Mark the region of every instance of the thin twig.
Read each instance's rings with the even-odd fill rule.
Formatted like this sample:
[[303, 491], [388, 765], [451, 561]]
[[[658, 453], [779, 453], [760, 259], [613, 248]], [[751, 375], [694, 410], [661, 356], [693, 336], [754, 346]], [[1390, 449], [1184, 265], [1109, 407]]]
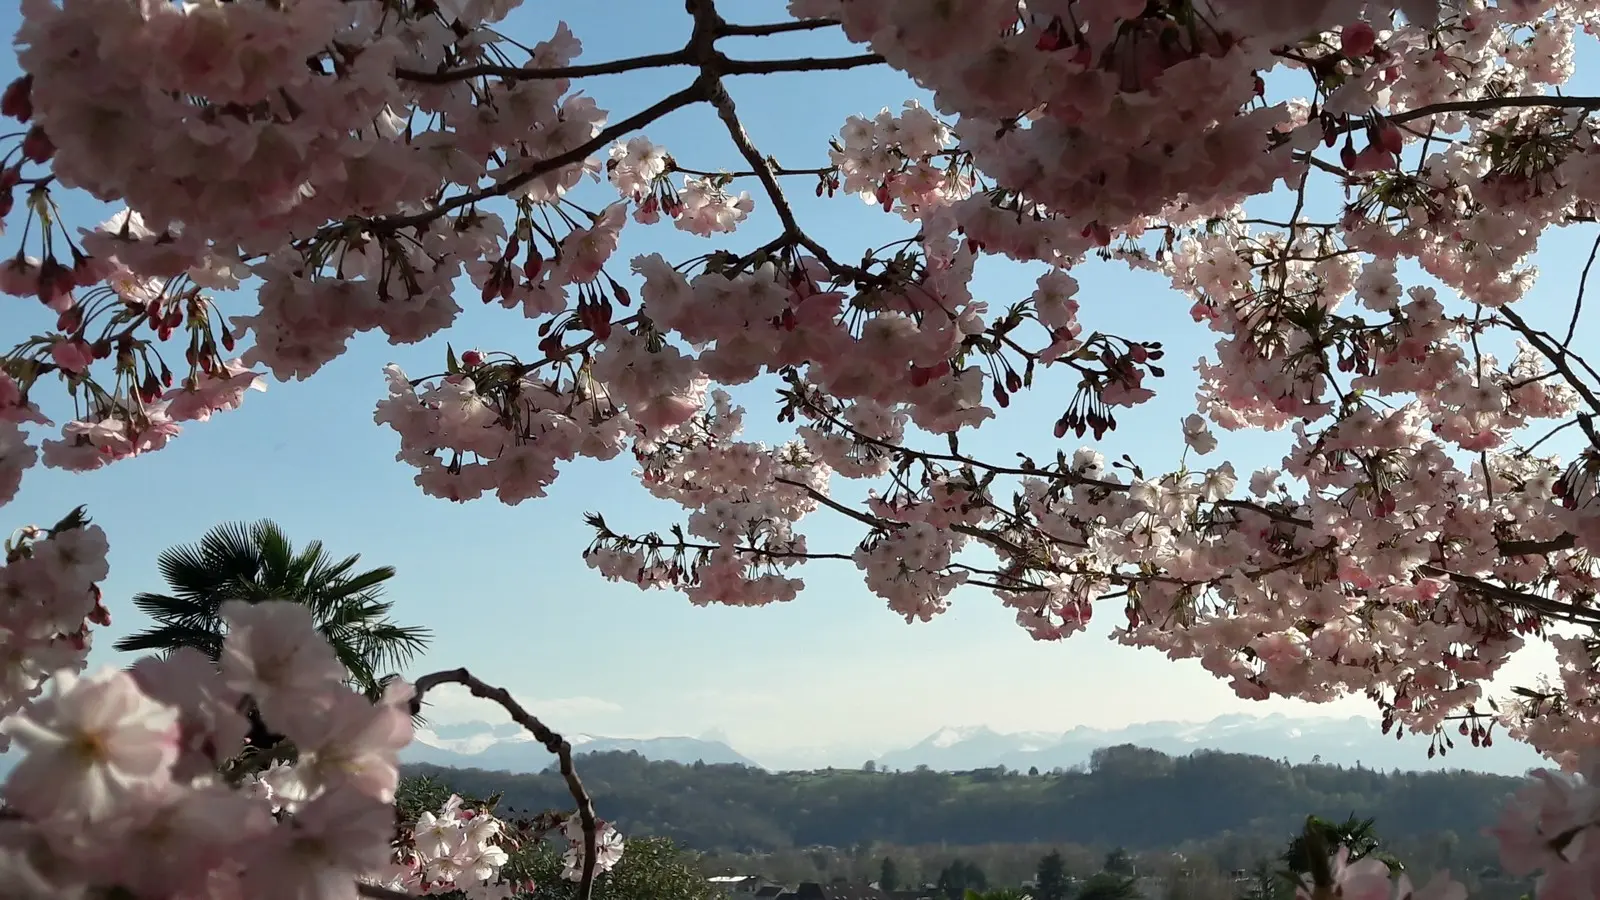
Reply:
[[1530, 445], [1520, 450], [1518, 453], [1519, 458], [1525, 458], [1532, 454], [1533, 450], [1557, 434], [1566, 429], [1578, 424], [1578, 420], [1574, 419], [1565, 422], [1559, 425]]
[[425, 695], [434, 688], [449, 683], [464, 685], [475, 696], [498, 704], [548, 751], [557, 757], [560, 772], [576, 805], [584, 837], [584, 856], [576, 900], [587, 900], [591, 897], [597, 859], [597, 821], [592, 801], [576, 772], [570, 743], [520, 706], [508, 691], [482, 682], [464, 668], [433, 672], [414, 682], [414, 695], [411, 701], [411, 715], [420, 714]]
[[620, 137], [643, 127], [675, 110], [705, 99], [709, 82], [702, 77], [686, 88], [672, 94], [642, 111], [602, 130], [590, 140], [564, 153], [535, 162], [522, 172], [492, 187], [460, 195], [420, 213], [372, 220], [369, 226], [374, 230], [390, 231], [426, 223], [446, 213], [493, 197], [502, 196], [548, 173], [586, 159]]
[[1574, 337], [1582, 307], [1588, 278], [1591, 270], [1596, 260], [1597, 253], [1600, 253], [1600, 235], [1597, 235], [1582, 273], [1575, 303], [1566, 336], [1562, 343], [1563, 347], [1569, 346]]
[[[679, 165], [674, 162], [670, 167], [670, 171], [687, 175], [704, 178], [715, 178], [720, 177], [737, 178], [758, 177], [763, 173], [753, 170], [733, 170], [715, 171], [691, 169]], [[796, 176], [823, 176], [836, 170], [833, 166], [812, 168], [794, 169], [778, 166], [770, 168], [771, 174], [781, 177]]]

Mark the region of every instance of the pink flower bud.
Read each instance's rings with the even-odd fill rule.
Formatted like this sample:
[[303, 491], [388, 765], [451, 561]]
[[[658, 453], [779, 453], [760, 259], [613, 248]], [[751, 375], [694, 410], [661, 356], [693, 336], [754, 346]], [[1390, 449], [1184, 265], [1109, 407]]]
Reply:
[[31, 90], [34, 75], [26, 74], [11, 82], [0, 95], [0, 114], [25, 122], [31, 118], [33, 113], [31, 98]]
[[40, 127], [35, 126], [28, 131], [21, 145], [23, 157], [36, 163], [45, 163], [53, 157], [55, 150], [54, 144]]
[[1404, 142], [1404, 137], [1399, 128], [1391, 124], [1385, 123], [1378, 132], [1378, 140], [1380, 145], [1389, 152], [1397, 155], [1403, 150]]
[[1371, 53], [1376, 44], [1376, 34], [1371, 25], [1365, 22], [1357, 22], [1341, 28], [1340, 41], [1341, 51], [1345, 57], [1352, 59], [1364, 57]]

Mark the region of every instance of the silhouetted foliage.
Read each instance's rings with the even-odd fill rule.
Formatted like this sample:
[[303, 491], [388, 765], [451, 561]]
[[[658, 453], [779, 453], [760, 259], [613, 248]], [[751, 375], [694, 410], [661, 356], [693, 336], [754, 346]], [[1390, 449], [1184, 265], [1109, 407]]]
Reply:
[[1109, 872], [1102, 872], [1089, 879], [1074, 900], [1137, 900], [1141, 896], [1134, 878]]
[[988, 885], [988, 879], [982, 869], [970, 861], [959, 859], [949, 864], [940, 874], [935, 884], [937, 894], [947, 900], [962, 900], [970, 892], [983, 891]]
[[157, 564], [170, 594], [138, 593], [133, 604], [156, 621], [152, 627], [120, 639], [114, 648], [123, 652], [154, 651], [163, 655], [182, 648], [194, 648], [214, 661], [220, 658], [225, 627], [219, 611], [226, 601], [237, 600], [252, 604], [272, 600], [288, 600], [309, 608], [319, 633], [329, 642], [356, 687], [375, 696], [385, 678], [427, 647], [431, 631], [419, 626], [400, 626], [388, 618], [393, 603], [380, 600], [384, 583], [396, 574], [391, 566], [357, 572], [359, 554], [336, 560], [315, 540], [297, 552], [279, 525], [264, 519], [253, 524], [227, 523], [213, 527], [196, 544], [171, 547], [158, 555]]
[[1138, 873], [1132, 857], [1123, 847], [1118, 847], [1107, 854], [1103, 868], [1104, 872], [1129, 878], [1135, 877]]
[[1041, 858], [1036, 874], [1036, 889], [1034, 893], [1034, 900], [1066, 900], [1068, 884], [1064, 858], [1060, 851], [1054, 850]]
[[893, 891], [898, 890], [901, 884], [899, 869], [893, 857], [885, 856], [882, 861], [878, 879], [879, 888], [884, 891]]

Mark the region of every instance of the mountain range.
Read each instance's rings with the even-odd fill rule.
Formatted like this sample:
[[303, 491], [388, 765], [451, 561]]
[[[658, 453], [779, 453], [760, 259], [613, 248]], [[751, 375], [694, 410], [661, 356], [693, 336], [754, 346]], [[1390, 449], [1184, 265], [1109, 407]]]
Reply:
[[1233, 713], [1201, 723], [1149, 722], [1111, 730], [1079, 727], [1063, 733], [998, 733], [986, 727], [943, 728], [911, 747], [886, 753], [877, 760], [877, 766], [889, 769], [912, 769], [924, 765], [937, 770], [958, 771], [1001, 766], [1024, 771], [1036, 767], [1041, 771], [1085, 765], [1097, 748], [1130, 744], [1182, 756], [1199, 749], [1256, 755], [1294, 764], [1320, 762], [1373, 769], [1422, 771], [1460, 769], [1515, 775], [1549, 764], [1528, 746], [1505, 738], [1489, 747], [1472, 747], [1464, 737], [1445, 755], [1429, 759], [1427, 737], [1384, 735], [1377, 721], [1360, 717], [1338, 718], [1295, 718], [1276, 713], [1262, 717]]
[[[401, 763], [425, 763], [456, 768], [477, 768], [494, 771], [537, 772], [547, 768], [555, 759], [520, 726], [512, 723], [467, 722], [417, 728], [414, 742], [400, 752]], [[577, 734], [565, 736], [577, 753], [626, 752], [633, 751], [650, 760], [714, 764], [736, 764], [759, 768], [758, 764], [720, 741], [685, 737], [663, 737], [640, 739], [613, 738]]]
[[[1364, 718], [1296, 718], [1277, 714], [1258, 716], [1234, 714], [1202, 722], [1148, 722], [1117, 729], [1076, 728], [1063, 733], [1000, 733], [983, 726], [942, 728], [912, 746], [883, 753], [873, 761], [878, 768], [903, 771], [923, 766], [942, 771], [963, 771], [1001, 766], [1022, 771], [1064, 769], [1087, 765], [1095, 749], [1130, 744], [1182, 756], [1199, 749], [1258, 755], [1295, 764], [1320, 762], [1382, 770], [1423, 771], [1462, 769], [1515, 776], [1548, 764], [1527, 746], [1505, 738], [1488, 748], [1472, 747], [1463, 737], [1449, 754], [1429, 759], [1427, 737], [1384, 735], [1375, 721]], [[516, 772], [537, 772], [551, 765], [551, 757], [514, 723], [468, 722], [418, 729], [417, 740], [401, 753], [401, 762]], [[765, 767], [720, 739], [684, 737], [630, 739], [577, 735], [568, 737], [578, 753], [635, 751], [648, 760], [685, 763], [732, 764], [779, 769], [786, 761], [772, 758]], [[853, 768], [860, 764], [843, 758], [807, 761]]]

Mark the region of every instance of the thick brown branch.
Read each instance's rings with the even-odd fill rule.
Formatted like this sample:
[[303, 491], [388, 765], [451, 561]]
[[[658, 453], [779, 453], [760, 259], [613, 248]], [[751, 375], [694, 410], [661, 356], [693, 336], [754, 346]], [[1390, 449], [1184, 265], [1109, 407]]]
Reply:
[[1571, 622], [1592, 625], [1600, 625], [1600, 610], [1506, 587], [1475, 576], [1455, 572], [1430, 564], [1418, 566], [1418, 571], [1431, 575], [1444, 578], [1461, 588], [1467, 588], [1485, 597], [1528, 609], [1544, 615], [1554, 616]]
[[464, 668], [431, 673], [420, 678], [414, 684], [415, 694], [411, 703], [412, 716], [420, 714], [426, 692], [443, 684], [451, 683], [463, 685], [475, 696], [498, 704], [548, 751], [557, 757], [559, 770], [568, 789], [575, 802], [584, 837], [584, 856], [577, 893], [578, 900], [587, 900], [591, 897], [597, 859], [598, 825], [592, 801], [576, 772], [571, 744], [520, 706], [508, 691], [484, 683]]
[[1498, 543], [1498, 550], [1504, 557], [1511, 557], [1527, 555], [1540, 555], [1572, 549], [1576, 544], [1576, 537], [1571, 534], [1564, 534], [1559, 537], [1544, 541], [1528, 540], [1507, 540]]
[[396, 76], [404, 80], [429, 84], [443, 84], [483, 77], [495, 77], [510, 82], [533, 80], [571, 79], [624, 73], [643, 69], [690, 65], [694, 62], [683, 49], [594, 64], [543, 68], [482, 64], [453, 69], [442, 69], [432, 73], [406, 69], [396, 69]]
[[855, 56], [831, 58], [801, 58], [770, 60], [740, 60], [723, 58], [721, 65], [723, 74], [738, 75], [772, 74], [790, 72], [827, 71], [845, 70], [884, 63], [884, 58], [877, 54], [860, 54]]
[[740, 119], [734, 102], [721, 83], [717, 82], [710, 89], [710, 100], [739, 152], [752, 167], [755, 175], [761, 182], [788, 236], [799, 238], [801, 230], [790, 205], [770, 166], [761, 153], [753, 144]]
[[[1595, 110], [1600, 108], [1600, 97], [1530, 95], [1526, 96], [1488, 97], [1472, 100], [1448, 101], [1432, 104], [1402, 113], [1386, 116], [1387, 121], [1398, 124], [1437, 115], [1459, 112], [1485, 112], [1509, 108], [1545, 108]], [[1366, 127], [1364, 122], [1353, 121], [1347, 131]]]
[[1501, 307], [1497, 312], [1508, 322], [1548, 359], [1551, 364], [1596, 413], [1600, 413], [1600, 400], [1586, 383], [1579, 378], [1566, 361], [1569, 351], [1544, 340], [1521, 316], [1509, 307]]
[[776, 23], [753, 25], [741, 25], [725, 23], [720, 24], [716, 30], [717, 36], [763, 36], [781, 33], [820, 29], [839, 25], [838, 20], [826, 18], [810, 18]]

